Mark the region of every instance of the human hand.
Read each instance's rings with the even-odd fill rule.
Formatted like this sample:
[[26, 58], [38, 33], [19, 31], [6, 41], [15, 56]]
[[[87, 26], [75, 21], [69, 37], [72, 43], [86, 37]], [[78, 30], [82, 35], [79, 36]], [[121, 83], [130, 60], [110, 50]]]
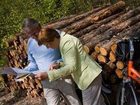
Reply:
[[44, 80], [44, 79], [48, 78], [48, 76], [47, 72], [41, 72], [37, 74], [36, 73], [35, 78], [36, 78], [40, 80]]
[[50, 66], [49, 70], [57, 69], [60, 68], [60, 64], [58, 63], [54, 63], [51, 65]]

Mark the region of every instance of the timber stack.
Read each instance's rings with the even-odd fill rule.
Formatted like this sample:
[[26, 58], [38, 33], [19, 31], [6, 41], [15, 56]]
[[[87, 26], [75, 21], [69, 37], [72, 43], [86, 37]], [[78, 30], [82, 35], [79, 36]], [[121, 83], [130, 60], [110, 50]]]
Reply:
[[[25, 38], [25, 35], [21, 33], [17, 34], [11, 41], [8, 41], [7, 46], [13, 50], [11, 50], [7, 51], [7, 55], [9, 62], [9, 66], [11, 67], [24, 68], [27, 64], [28, 63], [27, 60], [28, 59], [27, 56], [27, 38]], [[26, 92], [27, 96], [32, 97], [44, 96], [43, 95], [43, 91], [41, 81], [40, 82], [37, 78], [36, 80], [33, 76], [28, 76], [24, 78], [20, 81], [18, 81], [16, 82], [14, 78], [16, 78], [12, 75], [8, 75], [7, 77], [8, 77], [7, 87], [11, 92], [15, 92], [19, 90], [26, 90]]]
[[[106, 71], [106, 74], [105, 79], [111, 83], [115, 83], [116, 82], [116, 78], [122, 78], [122, 69], [125, 68], [125, 62], [118, 60], [117, 59], [115, 53], [116, 47], [117, 49], [117, 44], [120, 40], [125, 39], [129, 39], [129, 38], [134, 36], [140, 34], [140, 7], [138, 7], [134, 9], [130, 9], [125, 7], [125, 2], [121, 1], [120, 1], [115, 4], [110, 6], [107, 6], [96, 8], [88, 12], [79, 14], [77, 15], [72, 15], [68, 17], [63, 18], [60, 20], [46, 24], [44, 27], [50, 27], [59, 29], [59, 30], [67, 32], [67, 33], [75, 36], [81, 40], [84, 46], [85, 51], [103, 67], [103, 71]], [[9, 42], [8, 44], [11, 48], [12, 46], [16, 49], [8, 51], [7, 57], [9, 58], [9, 66], [22, 68], [26, 66], [27, 64], [27, 39], [22, 37], [21, 38], [22, 34], [21, 36], [17, 36], [14, 40]], [[9, 84], [11, 91], [14, 87], [14, 89], [22, 88], [23, 89], [27, 89], [27, 95], [34, 96], [32, 97], [41, 96], [42, 93], [40, 81], [30, 77], [26, 78], [23, 82], [18, 84], [15, 82], [13, 82], [14, 85]], [[13, 81], [13, 77], [9, 77], [9, 81]]]

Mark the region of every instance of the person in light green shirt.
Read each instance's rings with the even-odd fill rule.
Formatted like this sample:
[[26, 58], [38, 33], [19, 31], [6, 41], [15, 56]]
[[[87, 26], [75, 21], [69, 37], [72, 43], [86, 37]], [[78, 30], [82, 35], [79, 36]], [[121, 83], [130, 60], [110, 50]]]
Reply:
[[37, 78], [42, 80], [48, 78], [50, 82], [56, 80], [60, 78], [67, 77], [65, 76], [71, 75], [71, 76], [77, 85], [82, 91], [83, 105], [105, 105], [101, 93], [101, 84], [102, 80], [101, 75], [102, 69], [100, 65], [95, 61], [85, 52], [82, 44], [79, 39], [75, 37], [64, 32], [61, 32], [58, 30], [50, 28], [44, 28], [46, 29], [42, 29], [42, 30], [38, 36], [37, 40], [40, 45], [43, 44], [50, 48], [54, 49], [59, 48], [63, 61], [64, 65], [57, 69], [54, 68], [56, 67], [52, 67], [52, 70], [48, 71], [49, 72], [44, 72], [36, 75], [36, 79]]

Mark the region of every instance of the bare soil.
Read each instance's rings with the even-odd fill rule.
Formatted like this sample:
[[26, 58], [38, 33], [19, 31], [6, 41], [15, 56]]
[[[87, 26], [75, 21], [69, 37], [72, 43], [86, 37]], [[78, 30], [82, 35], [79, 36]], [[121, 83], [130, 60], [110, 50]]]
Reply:
[[19, 95], [15, 96], [13, 93], [9, 92], [11, 93], [5, 91], [5, 90], [1, 91], [0, 92], [0, 105], [44, 105], [42, 103], [44, 99], [39, 97], [35, 98], [33, 98], [26, 96], [17, 96]]

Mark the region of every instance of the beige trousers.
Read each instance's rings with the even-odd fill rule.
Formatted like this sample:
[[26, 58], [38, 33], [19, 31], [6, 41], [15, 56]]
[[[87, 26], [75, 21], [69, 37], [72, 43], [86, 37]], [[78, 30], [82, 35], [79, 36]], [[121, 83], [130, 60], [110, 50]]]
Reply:
[[60, 105], [60, 95], [63, 94], [63, 96], [64, 96], [66, 100], [64, 100], [68, 102], [65, 102], [69, 105], [81, 105], [81, 104], [75, 90], [75, 87], [72, 80], [70, 79], [60, 79], [52, 82], [48, 82], [50, 81], [46, 80], [42, 82], [43, 84], [44, 96], [46, 100], [47, 104], [46, 102], [46, 105]]
[[105, 105], [103, 97], [101, 93], [101, 89], [102, 83], [101, 84], [102, 79], [101, 74], [99, 76], [95, 78], [95, 79], [90, 85], [87, 89], [82, 91], [83, 103], [83, 105]]

